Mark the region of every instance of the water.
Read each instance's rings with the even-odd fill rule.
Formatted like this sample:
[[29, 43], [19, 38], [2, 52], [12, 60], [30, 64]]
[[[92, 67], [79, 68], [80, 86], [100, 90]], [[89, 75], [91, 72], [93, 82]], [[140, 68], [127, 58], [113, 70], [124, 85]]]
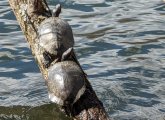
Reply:
[[[76, 53], [81, 64], [98, 96], [103, 103], [109, 115], [115, 120], [161, 120], [165, 119], [165, 37], [165, 4], [160, 0], [87, 0], [59, 0], [55, 2], [52, 0], [48, 0], [51, 9], [56, 3], [61, 3], [63, 7], [61, 17], [68, 21], [72, 27], [74, 33]], [[8, 4], [7, 0], [1, 0], [0, 5], [0, 75], [0, 119], [5, 120], [15, 119], [17, 120], [28, 119], [57, 120], [59, 119], [64, 120], [65, 116], [61, 113], [59, 113], [55, 105], [51, 104], [48, 98], [47, 91], [44, 80], [34, 60], [28, 45], [12, 12]]]

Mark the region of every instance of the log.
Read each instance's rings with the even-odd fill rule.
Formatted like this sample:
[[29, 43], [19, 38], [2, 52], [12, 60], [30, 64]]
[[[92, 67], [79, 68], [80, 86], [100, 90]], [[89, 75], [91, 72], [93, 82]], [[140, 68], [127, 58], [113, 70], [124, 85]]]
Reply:
[[[45, 80], [46, 82], [48, 79], [48, 72], [49, 67], [45, 67], [41, 61], [41, 52], [38, 48], [37, 35], [37, 28], [41, 23], [43, 20], [51, 16], [51, 12], [45, 0], [9, 0], [9, 3], [13, 11], [22, 30], [29, 45], [33, 55]], [[70, 114], [73, 119], [80, 120], [109, 120], [108, 116], [104, 108], [102, 103], [98, 98], [95, 93], [86, 76], [86, 88], [85, 92], [81, 97], [73, 106], [72, 110]], [[53, 63], [51, 64], [55, 64], [57, 63]], [[66, 111], [65, 109], [64, 107], [64, 111]], [[61, 107], [60, 105], [59, 108]]]

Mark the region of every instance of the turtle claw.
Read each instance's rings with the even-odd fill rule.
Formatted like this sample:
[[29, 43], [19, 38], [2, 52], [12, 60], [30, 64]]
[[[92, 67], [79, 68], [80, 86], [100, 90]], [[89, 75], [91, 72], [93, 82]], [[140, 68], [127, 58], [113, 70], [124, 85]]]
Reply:
[[47, 68], [51, 65], [49, 63], [43, 63], [45, 68]]
[[49, 61], [44, 60], [42, 63], [43, 63], [44, 68], [48, 68], [50, 65]]

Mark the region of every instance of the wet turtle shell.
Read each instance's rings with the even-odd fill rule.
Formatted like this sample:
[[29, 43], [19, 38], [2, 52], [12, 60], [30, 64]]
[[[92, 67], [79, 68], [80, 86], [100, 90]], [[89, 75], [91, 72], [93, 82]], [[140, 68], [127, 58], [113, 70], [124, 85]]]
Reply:
[[50, 54], [55, 55], [56, 55], [61, 52], [61, 54], [69, 48], [74, 46], [74, 40], [72, 30], [70, 26], [67, 22], [63, 20], [58, 17], [51, 17], [47, 19], [46, 19], [42, 22], [38, 28], [39, 44], [44, 50]]
[[80, 68], [75, 62], [71, 61], [63, 61], [57, 63], [48, 70], [48, 79], [47, 84], [49, 93], [49, 97], [51, 101], [56, 103], [62, 106], [73, 105], [81, 96], [84, 92], [86, 87], [85, 86], [85, 76], [81, 69]]

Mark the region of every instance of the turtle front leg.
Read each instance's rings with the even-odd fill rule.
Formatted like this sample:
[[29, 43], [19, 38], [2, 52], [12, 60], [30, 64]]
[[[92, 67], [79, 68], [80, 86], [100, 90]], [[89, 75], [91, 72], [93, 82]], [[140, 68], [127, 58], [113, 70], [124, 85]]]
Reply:
[[48, 68], [50, 65], [52, 61], [51, 57], [48, 52], [45, 51], [43, 54], [43, 57], [42, 62], [45, 68]]

